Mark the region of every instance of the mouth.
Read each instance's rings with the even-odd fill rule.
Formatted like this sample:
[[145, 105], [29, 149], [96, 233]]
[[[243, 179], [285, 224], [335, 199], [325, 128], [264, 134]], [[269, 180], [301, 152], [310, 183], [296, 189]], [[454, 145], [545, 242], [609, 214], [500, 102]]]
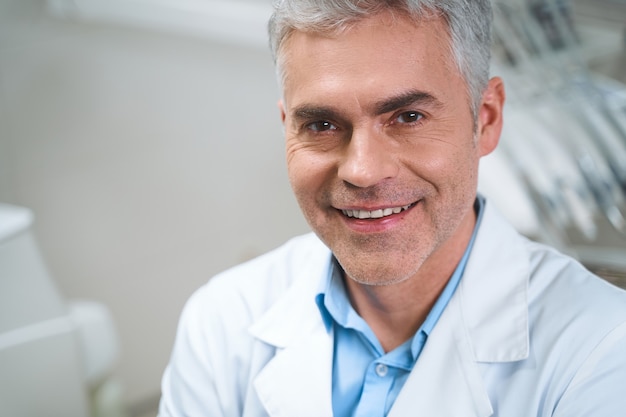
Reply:
[[364, 219], [379, 219], [393, 215], [398, 214], [411, 208], [418, 203], [413, 203], [408, 205], [403, 206], [386, 208], [378, 209], [370, 211], [366, 210], [352, 210], [342, 209], [341, 211], [345, 216], [349, 218]]

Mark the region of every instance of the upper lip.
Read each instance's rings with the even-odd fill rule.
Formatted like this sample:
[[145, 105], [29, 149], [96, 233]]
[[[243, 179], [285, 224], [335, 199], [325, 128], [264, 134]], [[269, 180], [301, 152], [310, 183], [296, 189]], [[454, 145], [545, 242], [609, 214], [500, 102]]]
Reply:
[[396, 214], [408, 209], [416, 203], [412, 203], [404, 205], [396, 206], [391, 206], [373, 209], [358, 208], [348, 209], [340, 209], [341, 212], [348, 217], [363, 219], [367, 219], [372, 218], [376, 219], [388, 216], [392, 214]]

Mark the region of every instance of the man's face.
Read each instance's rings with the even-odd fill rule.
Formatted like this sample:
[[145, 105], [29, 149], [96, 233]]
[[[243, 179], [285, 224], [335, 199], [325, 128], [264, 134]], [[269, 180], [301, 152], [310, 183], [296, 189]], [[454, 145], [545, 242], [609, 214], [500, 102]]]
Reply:
[[483, 118], [479, 115], [476, 133], [464, 82], [451, 59], [447, 29], [442, 20], [427, 20], [417, 26], [408, 20], [383, 14], [366, 19], [342, 34], [333, 37], [301, 32], [294, 32], [284, 46], [284, 101], [281, 106], [285, 130], [289, 177], [297, 199], [310, 226], [333, 252], [349, 277], [360, 283], [382, 285], [402, 281], [416, 274], [425, 261], [441, 258], [433, 255], [467, 244], [475, 222], [472, 206], [475, 198], [479, 157], [493, 149], [498, 139], [492, 134], [484, 138]]

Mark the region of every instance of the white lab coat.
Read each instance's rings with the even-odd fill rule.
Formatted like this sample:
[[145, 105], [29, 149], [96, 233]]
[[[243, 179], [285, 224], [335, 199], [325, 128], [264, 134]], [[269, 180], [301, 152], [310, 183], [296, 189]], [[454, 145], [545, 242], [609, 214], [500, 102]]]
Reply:
[[[589, 274], [579, 264], [549, 248], [530, 242], [518, 234], [488, 205], [461, 283], [427, 342], [422, 353], [391, 410], [389, 417], [419, 416], [438, 417], [591, 417], [626, 417], [626, 293]], [[331, 252], [313, 235], [296, 238], [271, 253], [222, 273], [194, 294], [183, 311], [171, 361], [163, 377], [160, 416], [332, 417], [331, 397], [332, 335], [327, 333], [313, 297], [327, 271]]]

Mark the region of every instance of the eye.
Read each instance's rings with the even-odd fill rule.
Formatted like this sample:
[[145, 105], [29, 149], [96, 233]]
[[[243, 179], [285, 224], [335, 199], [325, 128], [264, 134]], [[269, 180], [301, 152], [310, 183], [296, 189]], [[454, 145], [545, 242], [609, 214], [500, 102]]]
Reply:
[[407, 111], [398, 115], [394, 121], [394, 122], [404, 124], [410, 124], [415, 123], [422, 119], [424, 116], [420, 113], [416, 111]]
[[331, 122], [322, 120], [323, 121], [317, 121], [310, 123], [306, 125], [306, 128], [314, 132], [323, 132], [337, 129], [337, 127], [333, 124]]

